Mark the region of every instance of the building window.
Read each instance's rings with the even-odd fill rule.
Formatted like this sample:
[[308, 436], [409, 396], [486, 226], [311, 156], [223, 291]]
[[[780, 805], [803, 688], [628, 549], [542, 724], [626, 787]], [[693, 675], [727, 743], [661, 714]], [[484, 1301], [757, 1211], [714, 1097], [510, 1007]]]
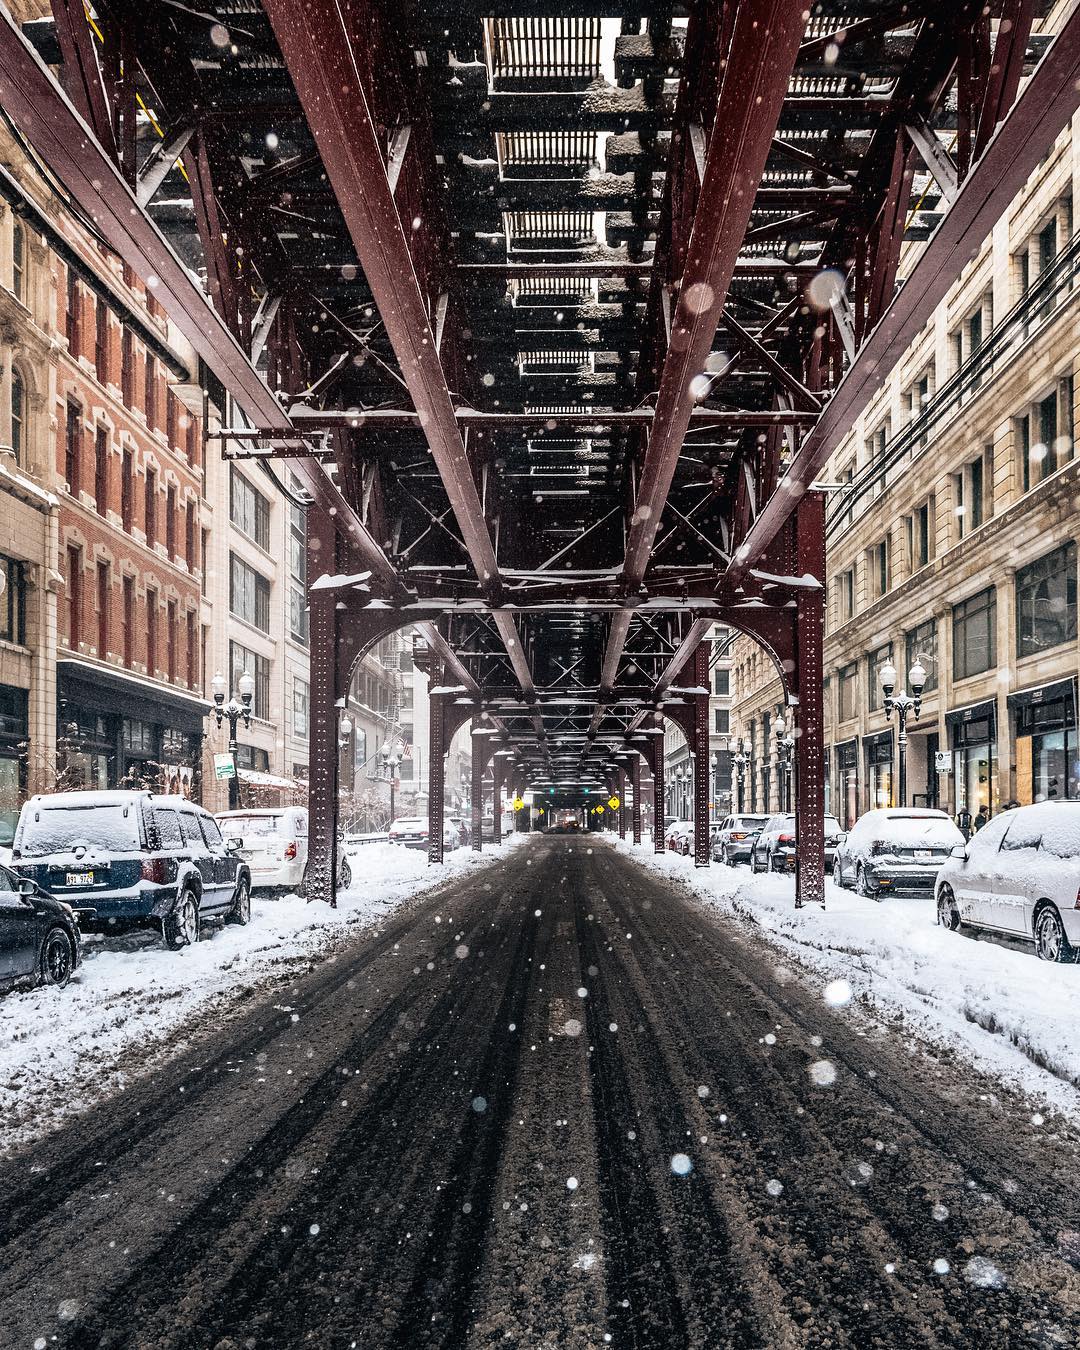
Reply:
[[916, 658], [920, 658], [927, 674], [923, 692], [927, 694], [937, 688], [937, 651], [936, 620], [930, 619], [920, 624], [906, 634], [905, 643], [906, 670], [910, 670]]
[[25, 388], [23, 380], [18, 370], [13, 369], [11, 376], [10, 420], [11, 424], [11, 444], [16, 464], [22, 464], [25, 433]]
[[730, 730], [730, 712], [726, 709], [714, 709], [715, 734], [728, 734]]
[[134, 397], [135, 362], [133, 339], [129, 329], [124, 328], [122, 333], [121, 352], [121, 389], [123, 403], [129, 408], [133, 407]]
[[175, 560], [177, 556], [177, 537], [176, 533], [177, 517], [177, 495], [175, 487], [170, 485], [167, 490], [166, 509], [166, 549], [170, 559]]
[[109, 377], [108, 346], [108, 308], [103, 300], [99, 297], [96, 302], [95, 315], [95, 369], [98, 382], [103, 386], [107, 384]]
[[196, 617], [194, 610], [189, 610], [186, 617], [187, 657], [187, 684], [190, 689], [196, 689], [198, 684]]
[[97, 565], [97, 590], [98, 630], [97, 649], [99, 658], [106, 661], [108, 654], [110, 593], [109, 564], [100, 560]]
[[846, 622], [853, 618], [854, 614], [855, 580], [854, 568], [850, 568], [838, 577], [838, 616], [840, 624]]
[[177, 604], [175, 600], [167, 601], [166, 615], [167, 631], [166, 635], [167, 645], [167, 675], [170, 683], [176, 683], [178, 667], [178, 631]]
[[230, 609], [233, 614], [264, 632], [268, 632], [270, 627], [270, 605], [271, 583], [236, 555], [230, 553]]
[[932, 522], [931, 503], [927, 501], [917, 508], [907, 519], [907, 534], [909, 569], [913, 573], [928, 565], [933, 555], [932, 540]]
[[200, 544], [201, 576], [201, 594], [205, 597], [207, 593], [208, 575], [209, 537], [209, 530], [203, 528], [200, 532], [201, 537]]
[[267, 552], [270, 547], [270, 504], [267, 498], [257, 491], [244, 476], [233, 468], [230, 479], [230, 519], [233, 525]]
[[959, 680], [981, 673], [992, 668], [996, 661], [996, 590], [992, 587], [953, 607], [953, 678]]
[[125, 667], [130, 669], [133, 664], [135, 621], [135, 581], [133, 576], [125, 575], [122, 581], [123, 607], [123, 662]]
[[240, 744], [235, 755], [236, 764], [239, 769], [252, 770], [258, 772], [268, 772], [270, 768], [269, 752], [265, 749], [260, 747], [254, 747]]
[[121, 512], [123, 529], [130, 532], [133, 524], [134, 471], [133, 456], [131, 450], [125, 449], [122, 455]]
[[151, 548], [155, 546], [157, 539], [157, 475], [154, 469], [147, 465], [145, 483], [145, 500], [144, 505], [146, 545]]
[[147, 671], [150, 676], [155, 676], [158, 665], [158, 592], [154, 589], [147, 586], [146, 593], [147, 627]]
[[1022, 657], [1036, 654], [1077, 639], [1077, 552], [1075, 543], [1070, 542], [1035, 562], [1016, 571], [1017, 656]]
[[74, 497], [78, 497], [80, 484], [81, 432], [81, 410], [78, 405], [68, 402], [66, 412], [65, 445], [65, 476], [69, 493]]
[[185, 433], [185, 447], [188, 460], [191, 465], [196, 465], [198, 461], [199, 439], [197, 422], [190, 412], [185, 412], [181, 420]]
[[868, 703], [871, 711], [879, 710], [882, 706], [882, 694], [879, 673], [882, 666], [893, 659], [893, 648], [891, 643], [881, 646], [866, 657], [867, 665]]
[[839, 670], [837, 679], [839, 704], [838, 717], [841, 722], [853, 719], [856, 715], [857, 673], [858, 665], [854, 662]]
[[77, 651], [80, 643], [82, 627], [82, 550], [74, 545], [67, 548], [67, 573], [68, 645], [71, 650]]
[[157, 362], [148, 350], [145, 355], [144, 376], [144, 409], [146, 425], [151, 430], [156, 428], [157, 422]]
[[16, 299], [25, 304], [26, 298], [26, 241], [25, 228], [21, 221], [15, 220], [13, 224], [12, 237], [12, 291]]
[[728, 696], [730, 692], [730, 671], [727, 669], [717, 669], [714, 674], [714, 687], [716, 695], [722, 697]]
[[240, 676], [245, 673], [250, 674], [255, 682], [252, 711], [254, 716], [264, 720], [269, 717], [270, 663], [269, 659], [251, 651], [236, 642], [230, 642], [230, 688], [236, 691]]
[[307, 738], [309, 734], [309, 682], [296, 678], [293, 683], [293, 731], [296, 736]]
[[25, 645], [26, 591], [27, 587], [25, 563], [0, 553], [0, 574], [5, 582], [0, 595], [0, 639], [18, 645]]
[[105, 427], [97, 427], [95, 435], [95, 503], [98, 514], [104, 517], [106, 515], [108, 499], [108, 433]]
[[890, 559], [889, 538], [887, 536], [870, 550], [870, 566], [871, 582], [875, 598], [884, 596], [889, 589], [890, 571]]
[[176, 399], [170, 388], [166, 387], [165, 395], [166, 417], [166, 435], [169, 446], [174, 448], [177, 444], [176, 415]]
[[196, 566], [196, 503], [194, 499], [189, 499], [185, 512], [185, 559], [188, 570], [193, 576]]
[[306, 646], [309, 639], [309, 619], [306, 589], [306, 517], [304, 509], [291, 502], [289, 508], [289, 562], [290, 578], [289, 615], [290, 633], [294, 641]]
[[79, 311], [80, 299], [78, 279], [73, 267], [69, 266], [67, 270], [66, 319], [66, 335], [70, 354], [77, 359], [79, 352], [79, 340], [80, 334]]
[[1074, 382], [1071, 374], [1059, 379], [1054, 390], [1032, 406], [1030, 411], [1018, 417], [1015, 422], [1017, 447], [1021, 463], [1023, 490], [1028, 491], [1073, 458], [1073, 410]]

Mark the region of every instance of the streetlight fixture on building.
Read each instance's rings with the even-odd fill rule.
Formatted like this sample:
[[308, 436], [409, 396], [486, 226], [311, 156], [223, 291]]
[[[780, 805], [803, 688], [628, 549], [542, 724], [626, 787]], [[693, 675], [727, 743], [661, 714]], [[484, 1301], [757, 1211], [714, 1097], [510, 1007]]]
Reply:
[[255, 680], [248, 671], [241, 674], [237, 683], [238, 698], [234, 693], [226, 704], [227, 681], [219, 671], [210, 682], [214, 703], [212, 710], [218, 728], [227, 718], [229, 726], [228, 752], [232, 760], [232, 773], [228, 780], [228, 802], [230, 810], [238, 810], [240, 806], [239, 793], [237, 755], [238, 750], [237, 735], [238, 723], [242, 720], [246, 728], [250, 728], [252, 713], [252, 704], [255, 687]]
[[906, 775], [907, 719], [911, 711], [918, 718], [921, 707], [921, 697], [928, 676], [919, 654], [908, 671], [908, 685], [911, 691], [910, 695], [903, 690], [894, 694], [897, 680], [897, 671], [892, 662], [888, 661], [879, 669], [879, 677], [883, 698], [883, 706], [886, 716], [891, 717], [895, 709], [898, 716], [899, 786], [899, 803], [901, 807], [906, 805], [907, 790]]
[[736, 799], [735, 803], [736, 813], [741, 814], [743, 809], [743, 792], [745, 777], [745, 772], [748, 761], [745, 739], [740, 738], [737, 751], [733, 758], [733, 766], [735, 771], [736, 793]]
[[795, 740], [792, 727], [782, 715], [774, 721], [774, 729], [778, 770], [780, 774], [780, 810], [785, 812], [791, 810], [791, 770]]

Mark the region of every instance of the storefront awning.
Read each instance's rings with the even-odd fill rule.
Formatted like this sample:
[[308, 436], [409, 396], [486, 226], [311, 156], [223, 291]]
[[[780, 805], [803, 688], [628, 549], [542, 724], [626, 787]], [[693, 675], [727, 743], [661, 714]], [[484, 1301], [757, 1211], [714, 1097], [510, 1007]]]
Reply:
[[61, 697], [70, 697], [88, 707], [113, 712], [122, 709], [125, 715], [149, 721], [170, 721], [180, 730], [191, 732], [201, 730], [203, 722], [211, 708], [210, 702], [197, 695], [124, 670], [74, 658], [59, 658], [56, 665]]
[[1075, 703], [1076, 682], [1072, 677], [1010, 694], [1008, 698], [1008, 704], [1011, 709], [1018, 709], [1037, 704], [1047, 704], [1063, 700]]
[[993, 727], [996, 722], [996, 702], [992, 700], [988, 700], [960, 709], [946, 711], [945, 718], [946, 724], [950, 727], [972, 721], [984, 719], [989, 719]]
[[260, 771], [245, 769], [238, 769], [238, 779], [253, 786], [267, 787], [290, 790], [306, 787], [306, 784], [298, 784], [295, 780]]

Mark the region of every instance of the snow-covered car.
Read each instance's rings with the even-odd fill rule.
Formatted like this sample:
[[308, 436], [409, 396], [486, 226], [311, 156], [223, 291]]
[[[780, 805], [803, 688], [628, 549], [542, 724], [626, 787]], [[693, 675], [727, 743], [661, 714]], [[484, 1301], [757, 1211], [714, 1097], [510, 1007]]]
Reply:
[[[751, 872], [768, 871], [794, 871], [796, 858], [796, 816], [792, 813], [777, 813], [767, 819], [757, 837], [752, 842], [750, 852]], [[825, 849], [825, 864], [827, 868], [831, 867], [843, 833], [838, 821], [834, 816], [826, 815], [824, 821]]]
[[667, 829], [665, 841], [667, 849], [682, 855], [686, 855], [692, 850], [693, 844], [694, 822], [687, 820], [676, 820]]
[[741, 862], [749, 862], [753, 844], [767, 820], [766, 815], [752, 814], [738, 814], [728, 816], [721, 821], [712, 839], [712, 860], [731, 866]]
[[0, 865], [0, 987], [26, 980], [46, 984], [65, 985], [80, 961], [80, 934], [76, 914], [70, 905], [49, 895], [32, 879], [20, 876], [7, 867]]
[[1044, 802], [1002, 812], [994, 817], [967, 842], [958, 842], [937, 875], [935, 894], [939, 922], [951, 930], [966, 926], [997, 932], [1033, 943], [1038, 958], [1058, 962], [1080, 961], [1080, 800]]
[[[257, 808], [220, 813], [216, 818], [227, 840], [236, 841], [235, 846], [250, 868], [253, 890], [281, 892], [302, 891], [308, 857], [308, 813], [305, 807], [292, 806], [281, 808]], [[338, 886], [348, 890], [352, 883], [352, 871], [344, 834], [338, 838]]]
[[235, 846], [227, 845], [213, 816], [183, 796], [155, 795], [147, 791], [110, 790], [35, 795], [23, 806], [13, 846], [12, 869], [20, 876], [29, 877], [56, 899], [65, 901], [78, 913], [84, 926], [100, 928], [159, 923], [168, 946], [181, 947], [198, 940], [201, 919], [217, 915], [245, 925], [250, 919], [251, 872]]
[[878, 897], [889, 892], [931, 896], [938, 871], [956, 845], [964, 843], [964, 837], [946, 813], [931, 808], [878, 808], [866, 812], [858, 819], [837, 850], [833, 864], [833, 878], [841, 886], [854, 888], [859, 895]]
[[[427, 817], [399, 817], [392, 822], [389, 831], [389, 841], [409, 848], [428, 849], [429, 829]], [[443, 835], [443, 843], [444, 851], [454, 849], [460, 846], [462, 833], [461, 822], [450, 818], [444, 818]]]

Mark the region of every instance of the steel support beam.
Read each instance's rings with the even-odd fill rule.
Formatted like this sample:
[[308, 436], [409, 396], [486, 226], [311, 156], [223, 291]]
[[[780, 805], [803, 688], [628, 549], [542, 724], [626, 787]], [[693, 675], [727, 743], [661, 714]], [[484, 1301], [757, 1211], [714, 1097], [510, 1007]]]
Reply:
[[641, 756], [635, 753], [631, 762], [632, 804], [632, 840], [635, 845], [640, 845], [642, 841], [641, 763]]
[[[694, 849], [695, 868], [708, 867], [711, 863], [709, 828], [711, 785], [709, 719], [709, 697], [707, 693], [693, 695], [694, 803], [695, 840]], [[708, 689], [710, 677], [709, 667], [711, 642], [701, 640], [695, 652], [693, 667], [695, 687]]]
[[[309, 745], [307, 900], [321, 900], [336, 908], [340, 749], [337, 668], [339, 612], [335, 595], [329, 590], [309, 592], [310, 710]], [[323, 566], [323, 549], [333, 545], [333, 536], [323, 517], [313, 518], [307, 533], [307, 571]]]
[[[473, 736], [470, 765], [471, 773], [471, 791], [470, 795], [471, 813], [471, 844], [473, 851], [482, 852], [482, 818], [484, 755], [478, 742], [481, 738]], [[473, 719], [473, 730], [477, 730], [478, 722]]]
[[[429, 749], [428, 856], [430, 864], [442, 864], [444, 860], [444, 818], [446, 735], [446, 697], [441, 695], [433, 695], [430, 700], [429, 723]], [[434, 654], [429, 667], [429, 681], [437, 688], [445, 676], [441, 656]]]
[[911, 269], [906, 281], [863, 344], [813, 431], [808, 436], [740, 546], [727, 573], [728, 581], [739, 582], [764, 552], [864, 408], [886, 380], [896, 358], [907, 349], [1052, 144], [1080, 105], [1080, 9], [1076, 9], [1063, 25], [1024, 90], [961, 185], [954, 202]]
[[[794, 772], [796, 828], [796, 907], [825, 901], [824, 802], [825, 773], [823, 680], [824, 588], [800, 589], [795, 617], [795, 641], [798, 706]], [[799, 570], [823, 578], [825, 570], [825, 498], [820, 492], [807, 494], [799, 504], [796, 519], [796, 547]]]

